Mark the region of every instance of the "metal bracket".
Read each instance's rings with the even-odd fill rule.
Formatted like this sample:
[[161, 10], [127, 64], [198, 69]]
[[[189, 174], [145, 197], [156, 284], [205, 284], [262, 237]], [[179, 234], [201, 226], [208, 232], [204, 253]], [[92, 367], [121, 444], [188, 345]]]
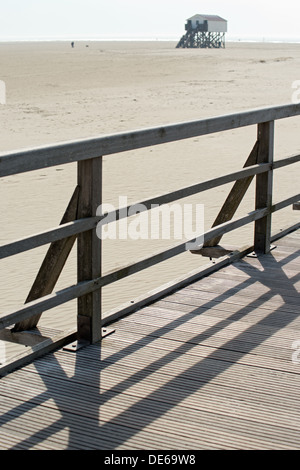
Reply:
[[[262, 254], [264, 253], [261, 253], [253, 251], [254, 252], [252, 252], [247, 255], [246, 256], [246, 257], [253, 258], [257, 258]], [[276, 245], [271, 245], [270, 247], [270, 251], [271, 251], [277, 247]]]
[[109, 328], [103, 327], [101, 330], [101, 338], [103, 338], [115, 332], [115, 329], [111, 328]]
[[[89, 341], [80, 339], [73, 342], [63, 347], [63, 351], [75, 352], [91, 344]], [[109, 328], [103, 327], [105, 328], [101, 328], [101, 339], [115, 332], [115, 329]]]
[[201, 255], [205, 257], [209, 257], [210, 259], [223, 257], [233, 252], [233, 249], [226, 249], [226, 248], [219, 245], [215, 245], [217, 246], [209, 246], [203, 247], [199, 249], [191, 250], [189, 251], [193, 254], [197, 254]]
[[76, 352], [84, 347], [85, 347], [90, 344], [88, 341], [82, 340], [77, 340], [63, 347], [63, 351]]
[[293, 205], [293, 210], [300, 210], [300, 201], [295, 203]]

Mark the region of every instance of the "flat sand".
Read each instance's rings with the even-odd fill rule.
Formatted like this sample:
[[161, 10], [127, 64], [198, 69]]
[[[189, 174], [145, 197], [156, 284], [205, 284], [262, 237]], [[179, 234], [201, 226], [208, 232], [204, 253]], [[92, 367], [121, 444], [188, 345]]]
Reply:
[[[0, 152], [113, 133], [227, 114], [254, 108], [291, 103], [294, 82], [300, 79], [300, 44], [240, 43], [227, 43], [226, 49], [206, 50], [176, 49], [174, 42], [76, 42], [74, 48], [67, 42], [26, 43], [0, 43], [0, 79], [6, 83], [6, 105], [0, 105]], [[256, 128], [251, 127], [104, 158], [104, 201], [118, 206], [118, 196], [125, 196], [132, 202], [229, 172], [242, 167], [255, 142]], [[1, 217], [1, 244], [56, 226], [59, 222], [76, 183], [76, 165], [66, 165], [0, 179]], [[105, 312], [210, 260], [186, 253], [177, 259], [104, 289], [103, 308]], [[1, 261], [0, 272], [0, 312], [4, 313], [23, 303], [45, 254], [46, 247]], [[104, 271], [118, 268], [168, 246], [174, 242], [169, 240], [142, 240], [132, 241], [108, 240], [104, 245]], [[299, 117], [276, 122], [275, 159], [300, 152]], [[202, 194], [191, 201], [205, 205], [205, 229], [210, 227], [231, 186], [227, 186]], [[280, 170], [280, 177], [274, 176], [275, 201], [294, 194], [297, 183], [297, 167]], [[45, 313], [42, 320], [46, 325], [65, 328], [74, 324], [77, 304], [71, 303], [55, 311]], [[289, 208], [274, 215], [273, 232], [297, 221], [300, 214]], [[224, 237], [224, 242], [241, 246], [251, 242], [253, 227], [246, 227]], [[75, 252], [66, 266], [58, 288], [67, 286], [76, 281]], [[239, 213], [253, 209], [253, 188], [250, 189]]]

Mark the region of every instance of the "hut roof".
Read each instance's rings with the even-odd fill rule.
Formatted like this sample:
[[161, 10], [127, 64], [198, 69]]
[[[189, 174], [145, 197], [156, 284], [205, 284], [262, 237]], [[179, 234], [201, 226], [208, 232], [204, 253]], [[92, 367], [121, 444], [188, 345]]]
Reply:
[[197, 17], [197, 18], [201, 17], [203, 20], [212, 21], [228, 21], [224, 19], [217, 15], [211, 15], [201, 14], [197, 14], [195, 15], [194, 15], [190, 18], [188, 18], [189, 20]]

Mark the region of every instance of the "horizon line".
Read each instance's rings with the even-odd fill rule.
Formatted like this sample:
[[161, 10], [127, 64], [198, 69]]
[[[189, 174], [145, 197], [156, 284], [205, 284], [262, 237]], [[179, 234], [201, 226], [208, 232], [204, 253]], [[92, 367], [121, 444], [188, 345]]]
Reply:
[[[174, 42], [179, 41], [180, 37], [174, 35], [166, 36], [153, 35], [145, 36], [93, 36], [83, 36], [77, 37], [76, 35], [67, 37], [59, 36], [44, 36], [22, 37], [24, 36], [16, 37], [0, 37], [0, 43], [17, 42], [70, 42], [74, 41], [83, 42], [83, 41], [90, 42], [105, 42], [109, 41], [132, 42]], [[300, 43], [300, 37], [291, 37], [269, 36], [248, 36], [230, 35], [224, 39], [228, 42], [251, 42], [282, 43]]]

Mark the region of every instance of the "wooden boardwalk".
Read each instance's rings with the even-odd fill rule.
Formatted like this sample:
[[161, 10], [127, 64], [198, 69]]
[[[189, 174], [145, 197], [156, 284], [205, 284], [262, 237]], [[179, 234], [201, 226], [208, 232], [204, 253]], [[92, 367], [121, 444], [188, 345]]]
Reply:
[[256, 258], [246, 257], [114, 323], [115, 332], [103, 339], [102, 343], [88, 346], [75, 353], [63, 350], [49, 354], [0, 379], [0, 449], [104, 449], [108, 450], [225, 449], [300, 449], [300, 353], [300, 319], [299, 314], [300, 266], [300, 230], [276, 241], [276, 248], [269, 254]]

